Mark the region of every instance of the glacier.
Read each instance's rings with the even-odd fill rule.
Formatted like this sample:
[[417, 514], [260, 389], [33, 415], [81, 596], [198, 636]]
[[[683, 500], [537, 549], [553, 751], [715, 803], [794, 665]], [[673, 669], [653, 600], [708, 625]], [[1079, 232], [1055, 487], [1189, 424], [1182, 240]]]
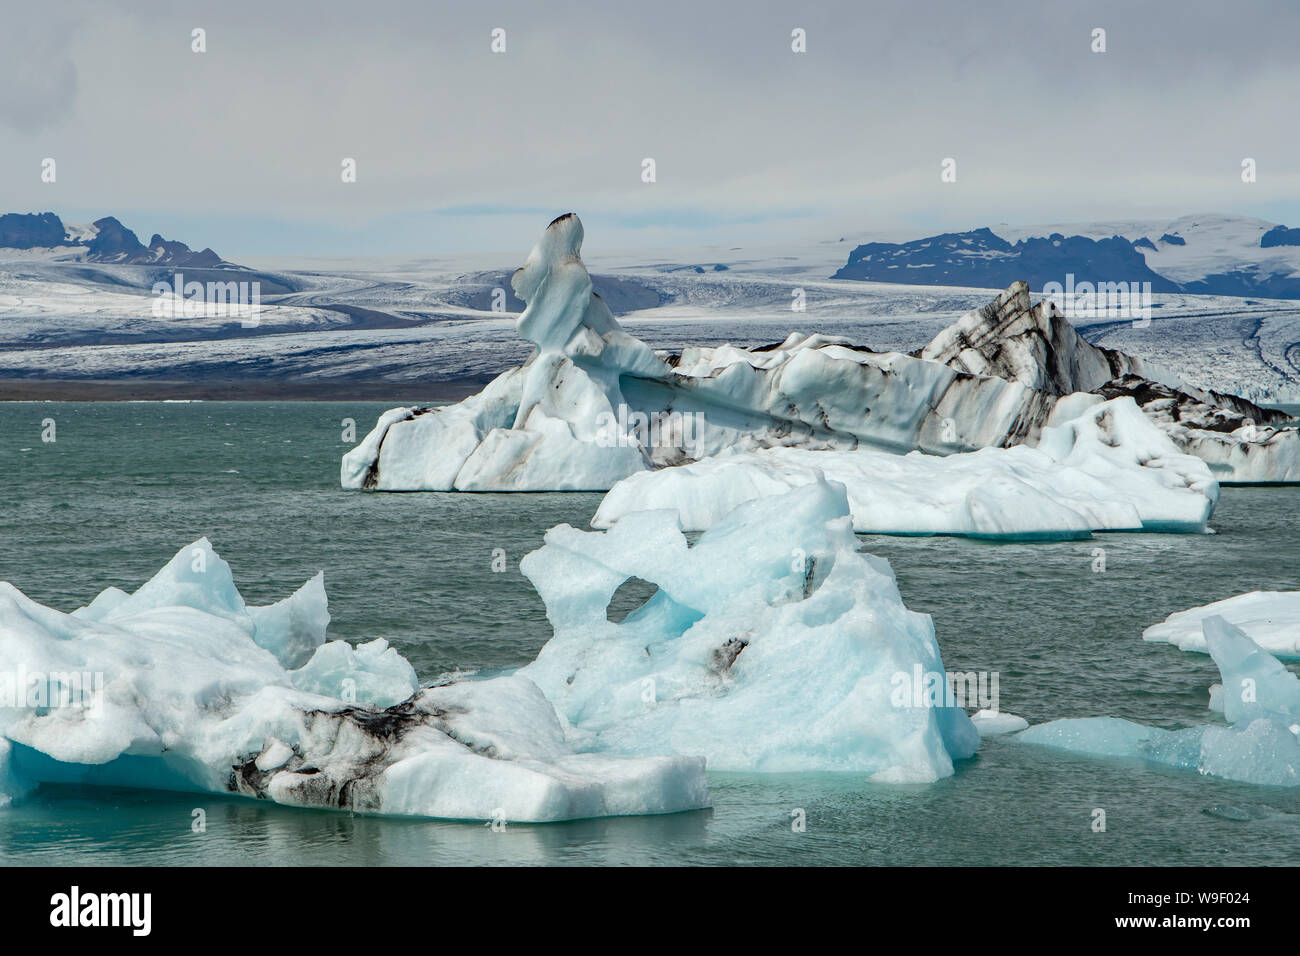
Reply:
[[847, 486], [854, 527], [857, 532], [914, 535], [947, 534], [999, 539], [1083, 538], [1096, 531], [1204, 531], [1218, 498], [1218, 486], [1204, 461], [1179, 452], [1170, 439], [1147, 419], [1130, 398], [1095, 403], [1073, 420], [1044, 428], [1036, 446], [1022, 445], [939, 456], [913, 452], [902, 456], [864, 448], [848, 451], [813, 451], [797, 448], [775, 448], [718, 456], [675, 467], [638, 473], [615, 484], [603, 499], [591, 523], [596, 528], [608, 527], [628, 513], [651, 509], [673, 509], [685, 530], [706, 530], [741, 503], [809, 484], [821, 476]]
[[1096, 757], [1140, 759], [1155, 764], [1252, 784], [1286, 786], [1300, 785], [1300, 679], [1241, 630], [1216, 615], [1202, 620], [1204, 643], [1221, 673], [1222, 683], [1211, 688], [1210, 708], [1223, 715], [1226, 723], [1167, 730], [1113, 717], [1060, 719], [1031, 727], [1012, 737], [1017, 741]]
[[[642, 754], [668, 752], [704, 756], [711, 771], [853, 771], [883, 782], [929, 782], [952, 774], [953, 762], [974, 754], [980, 735], [963, 709], [944, 696], [898, 691], [918, 672], [941, 688], [947, 680], [931, 617], [905, 608], [888, 562], [857, 551], [845, 486], [820, 479], [780, 496], [741, 504], [690, 545], [671, 510], [629, 514], [608, 531], [584, 531], [562, 524], [547, 533], [543, 547], [527, 556], [520, 567], [545, 602], [554, 636], [519, 674], [534, 682], [569, 723], [583, 750]], [[657, 586], [654, 595], [620, 622], [609, 621], [605, 609], [618, 588], [632, 577]]]
[[185, 549], [134, 594], [110, 587], [86, 607], [68, 614], [37, 604], [8, 583], [0, 583], [0, 656], [9, 668], [0, 691], [0, 768], [0, 804], [10, 803], [42, 783], [74, 783], [234, 794], [290, 805], [395, 815], [530, 822], [680, 811], [709, 805], [703, 760], [689, 756], [577, 754], [566, 742], [563, 724], [535, 684], [514, 675], [421, 688], [411, 665], [381, 638], [357, 647], [325, 638], [329, 619], [323, 582], [319, 575], [288, 599], [270, 607], [247, 607], [236, 588], [230, 567], [203, 538]]
[[1207, 618], [1217, 616], [1243, 631], [1264, 650], [1283, 660], [1300, 660], [1300, 592], [1252, 591], [1205, 605], [1172, 613], [1164, 621], [1146, 628], [1142, 635], [1144, 641], [1171, 644], [1183, 650], [1204, 653], [1209, 652], [1202, 625]]
[[1282, 415], [1233, 396], [1199, 390], [1133, 357], [1086, 343], [1051, 300], [1032, 304], [1026, 283], [1017, 282], [986, 307], [970, 312], [916, 353], [879, 352], [841, 337], [793, 331], [784, 341], [749, 350], [725, 345], [656, 352], [625, 331], [596, 292], [580, 256], [584, 228], [571, 212], [553, 221], [510, 283], [525, 305], [516, 330], [535, 349], [525, 364], [502, 373], [476, 394], [456, 405], [391, 408], [341, 461], [340, 480], [344, 488], [399, 491], [605, 491], [624, 478], [718, 456], [782, 448], [942, 455], [1039, 443], [1042, 430], [1110, 399], [1131, 398], [1181, 452], [1202, 458], [1220, 482], [1300, 481], [1300, 435]]

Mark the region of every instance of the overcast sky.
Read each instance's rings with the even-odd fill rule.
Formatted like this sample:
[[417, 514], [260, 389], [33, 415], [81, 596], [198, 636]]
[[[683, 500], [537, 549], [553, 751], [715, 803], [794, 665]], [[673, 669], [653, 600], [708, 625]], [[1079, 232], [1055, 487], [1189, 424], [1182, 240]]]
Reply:
[[[45, 3], [5, 0], [0, 59], [0, 211], [55, 211], [72, 223], [114, 214], [147, 239], [155, 231], [226, 255], [383, 255], [496, 250], [522, 253], [554, 214], [576, 210], [604, 248], [820, 238], [871, 231], [909, 236], [988, 225], [1241, 213], [1300, 226], [1300, 4], [1294, 1], [1061, 3], [984, 0], [807, 2], [633, 0], [508, 2], [97, 0]], [[339, 181], [344, 157], [357, 160], [357, 183]], [[1258, 182], [1241, 183], [1244, 157], [1256, 159]], [[491, 53], [491, 30], [506, 30], [506, 53]], [[942, 183], [940, 163], [957, 160], [957, 182]], [[194, 28], [206, 30], [207, 53], [191, 52]], [[807, 53], [790, 50], [794, 28], [806, 30]], [[642, 159], [655, 159], [657, 182], [642, 183]], [[57, 162], [57, 182], [41, 182], [41, 161]], [[1092, 53], [1094, 27], [1106, 29], [1106, 53]]]

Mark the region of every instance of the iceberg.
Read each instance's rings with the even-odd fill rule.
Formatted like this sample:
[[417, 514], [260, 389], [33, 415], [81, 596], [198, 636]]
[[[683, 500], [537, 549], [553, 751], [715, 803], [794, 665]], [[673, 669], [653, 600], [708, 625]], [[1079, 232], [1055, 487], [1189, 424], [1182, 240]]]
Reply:
[[1288, 660], [1300, 660], [1300, 592], [1253, 591], [1198, 607], [1172, 613], [1164, 621], [1146, 628], [1142, 635], [1144, 641], [1171, 644], [1185, 651], [1209, 653], [1202, 625], [1207, 618], [1217, 616], [1243, 631], [1260, 647], [1276, 657]]
[[990, 709], [981, 709], [971, 716], [971, 720], [981, 737], [993, 736], [1016, 733], [1026, 729], [1029, 725], [1025, 718], [1012, 714], [1004, 713]]
[[606, 491], [623, 478], [725, 455], [779, 448], [942, 455], [1038, 443], [1040, 432], [1109, 399], [1131, 398], [1182, 452], [1203, 458], [1222, 481], [1300, 481], [1300, 432], [1284, 426], [1287, 418], [1237, 397], [1199, 390], [1135, 358], [1086, 343], [1050, 300], [1033, 306], [1026, 283], [1016, 282], [985, 308], [968, 313], [917, 353], [879, 352], [841, 337], [793, 331], [784, 341], [747, 350], [729, 345], [656, 352], [624, 330], [595, 291], [581, 257], [583, 225], [572, 213], [554, 219], [511, 282], [526, 307], [517, 320], [517, 332], [536, 348], [525, 364], [501, 374], [476, 395], [454, 405], [392, 408], [341, 462], [340, 479], [344, 488], [399, 491]]
[[739, 504], [814, 482], [821, 476], [846, 485], [856, 532], [895, 534], [941, 534], [1013, 539], [1086, 536], [1095, 531], [1205, 531], [1218, 496], [1218, 485], [1202, 460], [1179, 452], [1170, 439], [1149, 422], [1130, 398], [1092, 405], [1076, 418], [1044, 429], [1035, 448], [1027, 445], [938, 456], [914, 452], [902, 456], [864, 448], [848, 451], [811, 451], [794, 447], [721, 455], [681, 466], [635, 474], [617, 483], [604, 497], [592, 521], [593, 527], [606, 528], [628, 513], [652, 509], [674, 510], [685, 530], [706, 530]]
[[1300, 785], [1300, 680], [1242, 631], [1218, 616], [1207, 617], [1202, 622], [1204, 641], [1222, 676], [1222, 684], [1211, 689], [1211, 708], [1223, 715], [1228, 724], [1166, 730], [1116, 718], [1083, 718], [1059, 720], [1036, 725], [1015, 736], [1018, 741], [1097, 757], [1140, 759], [1151, 763], [1252, 784], [1287, 786]]
[[656, 352], [623, 330], [595, 291], [579, 255], [584, 231], [572, 213], [554, 220], [511, 283], [527, 306], [518, 318], [517, 331], [537, 348], [525, 365], [505, 372], [476, 395], [452, 406], [391, 409], [341, 462], [341, 484], [348, 489], [502, 491], [608, 490], [617, 480], [639, 472], [695, 461], [721, 452], [781, 446], [817, 449], [872, 447], [899, 453], [917, 449], [937, 454], [1018, 443], [1047, 417], [1054, 402], [1015, 381], [960, 373], [944, 365], [896, 353], [878, 353], [837, 337], [792, 333], [784, 342], [760, 349], [689, 348], [679, 353]]
[[1026, 385], [1038, 394], [1058, 398], [1080, 393], [1133, 398], [1155, 425], [1165, 431], [1181, 451], [1203, 459], [1220, 482], [1242, 484], [1300, 482], [1300, 431], [1289, 424], [1291, 417], [1279, 411], [1263, 408], [1246, 399], [1192, 386], [1166, 369], [1119, 351], [1090, 344], [1050, 300], [1032, 306], [1027, 283], [1016, 282], [986, 307], [970, 312], [939, 334], [919, 352], [920, 356], [970, 374], [995, 376]]
[[0, 655], [8, 669], [0, 681], [0, 806], [44, 783], [65, 782], [237, 794], [287, 805], [442, 818], [540, 822], [600, 816], [672, 812], [708, 806], [703, 760], [687, 756], [578, 754], [567, 743], [562, 722], [536, 685], [517, 675], [420, 688], [412, 666], [381, 638], [355, 647], [325, 638], [329, 617], [321, 574], [280, 604], [249, 608], [237, 591], [230, 568], [203, 539], [186, 548], [133, 595], [112, 587], [70, 615], [38, 604], [7, 583], [0, 583]]
[[[953, 774], [953, 762], [974, 754], [980, 737], [966, 712], [942, 691], [948, 682], [932, 620], [905, 607], [888, 562], [857, 551], [845, 486], [820, 479], [776, 497], [743, 503], [689, 545], [672, 510], [628, 514], [608, 531], [584, 531], [563, 524], [548, 531], [543, 547], [527, 556], [520, 567], [543, 599], [554, 634], [533, 662], [517, 672], [538, 686], [572, 728], [574, 742], [585, 751], [631, 754], [672, 753], [705, 757], [711, 771], [852, 771], [882, 782], [928, 782]], [[609, 620], [606, 609], [619, 587], [633, 577], [656, 587], [654, 595], [619, 623]]]
[[[357, 646], [328, 638], [329, 611], [322, 574], [279, 603], [257, 608], [243, 601], [229, 566], [204, 538], [186, 547], [134, 593], [111, 587], [71, 614], [45, 607], [0, 581], [0, 715], [0, 807], [49, 782], [240, 795], [292, 806], [453, 819], [531, 822], [674, 812], [709, 806], [705, 768], [758, 771], [850, 771], [880, 782], [929, 782], [953, 773], [954, 763], [975, 753], [981, 735], [963, 708], [997, 703], [946, 674], [930, 617], [905, 608], [888, 562], [857, 552], [845, 486], [820, 479], [780, 496], [743, 504], [690, 545], [671, 510], [630, 514], [607, 532], [554, 527], [521, 567], [544, 601], [554, 634], [533, 662], [501, 676], [421, 683], [410, 663], [381, 637]], [[613, 594], [631, 577], [656, 584], [656, 594], [621, 622], [607, 617]]]

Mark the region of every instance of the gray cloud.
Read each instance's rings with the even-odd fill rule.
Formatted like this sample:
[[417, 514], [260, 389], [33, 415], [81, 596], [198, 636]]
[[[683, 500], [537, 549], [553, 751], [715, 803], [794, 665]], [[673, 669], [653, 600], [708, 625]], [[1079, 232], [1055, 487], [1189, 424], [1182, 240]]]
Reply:
[[78, 74], [70, 52], [70, 44], [75, 29], [72, 21], [56, 12], [41, 18], [6, 13], [4, 30], [0, 34], [0, 126], [7, 126], [21, 135], [33, 134], [61, 121], [72, 112], [77, 94]]
[[[958, 228], [979, 224], [1168, 215], [1211, 209], [1279, 217], [1300, 213], [1300, 130], [1290, 119], [1300, 66], [1294, 54], [1300, 9], [1288, 2], [1097, 2], [1082, 6], [1031, 2], [730, 2], [430, 4], [426, 2], [200, 3], [147, 2], [82, 3], [75, 32], [36, 5], [9, 14], [0, 67], [0, 119], [10, 127], [0, 165], [0, 209], [136, 211], [161, 222], [221, 222], [217, 237], [190, 233], [192, 241], [260, 252], [368, 252], [517, 247], [518, 235], [499, 235], [512, 210], [577, 210], [620, 243], [703, 241], [741, 234]], [[58, 186], [39, 183], [37, 163], [46, 154], [60, 159]], [[1259, 161], [1259, 183], [1243, 186], [1237, 173], [1246, 155]], [[489, 53], [491, 28], [507, 29], [507, 54]], [[940, 184], [939, 162], [957, 158], [958, 183]], [[358, 183], [339, 183], [342, 158], [358, 160]], [[808, 53], [789, 51], [793, 27], [807, 29]], [[190, 52], [192, 28], [207, 30], [208, 53]], [[1090, 52], [1092, 28], [1107, 30], [1107, 53]], [[656, 159], [658, 182], [639, 181], [644, 157]]]

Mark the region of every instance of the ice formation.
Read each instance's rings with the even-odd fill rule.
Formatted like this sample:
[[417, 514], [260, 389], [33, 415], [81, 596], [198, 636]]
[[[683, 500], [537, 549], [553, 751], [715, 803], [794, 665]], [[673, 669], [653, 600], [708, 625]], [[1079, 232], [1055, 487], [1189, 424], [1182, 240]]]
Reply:
[[1300, 592], [1253, 591], [1201, 606], [1173, 613], [1162, 622], [1145, 629], [1142, 636], [1147, 641], [1172, 644], [1183, 650], [1208, 653], [1208, 648], [1201, 624], [1208, 618], [1216, 615], [1243, 631], [1265, 651], [1283, 659], [1300, 660]]
[[[854, 771], [880, 781], [932, 781], [953, 773], [953, 761], [973, 754], [980, 739], [968, 716], [943, 693], [898, 692], [919, 674], [942, 690], [947, 680], [930, 617], [905, 608], [888, 562], [857, 552], [844, 486], [819, 480], [778, 497], [742, 504], [690, 545], [671, 511], [629, 514], [607, 532], [590, 532], [562, 525], [547, 532], [544, 547], [526, 557], [521, 567], [544, 600], [555, 635], [521, 674], [536, 683], [571, 725], [582, 749], [643, 754], [666, 752], [704, 756], [713, 771]], [[633, 577], [657, 586], [654, 596], [619, 624], [608, 620], [606, 609], [617, 588]]]
[[897, 534], [949, 534], [999, 538], [1083, 537], [1094, 531], [1204, 531], [1219, 489], [1204, 461], [1179, 452], [1167, 436], [1152, 425], [1129, 398], [1090, 405], [1076, 419], [1044, 429], [1037, 444], [937, 456], [914, 452], [903, 456], [867, 449], [835, 451], [777, 448], [714, 457], [686, 465], [636, 474], [616, 484], [604, 498], [591, 524], [606, 528], [630, 511], [672, 509], [688, 531], [708, 528], [742, 502], [780, 493], [816, 481], [819, 475], [846, 485], [856, 531]]
[[1025, 719], [1017, 715], [1005, 713], [990, 709], [981, 709], [971, 716], [971, 720], [981, 737], [994, 736], [1015, 733], [1026, 729], [1029, 725]]
[[0, 657], [7, 665], [0, 709], [0, 803], [6, 803], [42, 782], [72, 782], [239, 794], [291, 805], [449, 818], [542, 821], [692, 809], [708, 805], [702, 759], [676, 756], [624, 757], [574, 753], [554, 709], [528, 679], [516, 675], [421, 689], [411, 666], [381, 639], [354, 648], [343, 641], [326, 642], [327, 608], [322, 576], [317, 576], [289, 599], [269, 607], [248, 607], [236, 590], [230, 568], [203, 539], [186, 548], [135, 594], [109, 588], [87, 607], [67, 615], [38, 604], [7, 583], [0, 583]]
[[1027, 283], [1016, 282], [985, 308], [972, 311], [938, 334], [921, 352], [919, 356], [971, 374], [990, 375], [1022, 383], [1040, 395], [1058, 399], [1073, 393], [1093, 393], [1109, 398], [1131, 396], [1153, 422], [1166, 432], [1181, 450], [1205, 460], [1220, 481], [1239, 483], [1300, 481], [1300, 431], [1286, 425], [1290, 418], [1281, 412], [1261, 408], [1246, 399], [1189, 386], [1170, 371], [1119, 351], [1095, 346], [1083, 339], [1051, 300], [1032, 305]]
[[622, 329], [593, 288], [579, 254], [584, 230], [572, 213], [554, 220], [511, 283], [525, 305], [517, 331], [537, 349], [524, 365], [501, 374], [479, 393], [453, 406], [392, 408], [341, 462], [342, 486], [383, 490], [504, 491], [605, 490], [624, 477], [720, 455], [779, 447], [839, 451], [863, 448], [898, 454], [919, 451], [934, 455], [1036, 443], [1043, 425], [1062, 422], [1061, 402], [1077, 415], [1085, 403], [1128, 396], [1186, 452], [1198, 455], [1225, 481], [1300, 480], [1300, 441], [1295, 430], [1280, 426], [1284, 418], [1241, 399], [1197, 390], [1129, 356], [1087, 344], [1050, 301], [1033, 306], [1025, 283], [1016, 283], [989, 305], [966, 315], [915, 355], [875, 351], [842, 338], [794, 332], [782, 342], [752, 350], [726, 346], [657, 353]]
[[1211, 708], [1223, 714], [1227, 723], [1170, 731], [1116, 718], [1089, 718], [1057, 720], [1031, 727], [1016, 736], [1016, 740], [1099, 757], [1143, 759], [1153, 763], [1254, 784], [1294, 786], [1300, 784], [1300, 680], [1246, 634], [1220, 617], [1210, 616], [1202, 621], [1205, 643], [1222, 676], [1222, 684], [1211, 687]]
[[821, 449], [867, 446], [900, 453], [916, 449], [938, 454], [1020, 442], [1047, 416], [1054, 402], [1013, 381], [959, 373], [943, 365], [895, 353], [877, 353], [835, 337], [792, 333], [783, 343], [763, 349], [689, 348], [679, 354], [657, 353], [623, 331], [595, 292], [579, 256], [583, 232], [577, 217], [570, 214], [553, 221], [511, 284], [528, 306], [518, 319], [518, 331], [538, 348], [526, 365], [502, 374], [478, 394], [458, 404], [440, 408], [400, 408], [387, 411], [360, 444], [344, 456], [340, 481], [349, 489], [486, 491], [607, 490], [615, 481], [638, 472], [698, 460], [723, 451], [785, 446]]
[[[326, 639], [329, 617], [322, 574], [276, 605], [248, 607], [236, 588], [231, 570], [204, 538], [181, 551], [134, 594], [112, 587], [69, 615], [39, 604], [0, 582], [0, 656], [11, 669], [0, 675], [0, 806], [43, 783], [65, 782], [237, 794], [288, 805], [446, 818], [539, 821], [680, 811], [709, 805], [704, 769], [856, 771], [882, 782], [931, 781], [953, 773], [953, 761], [972, 755], [980, 737], [963, 708], [991, 703], [953, 698], [930, 618], [905, 608], [887, 562], [857, 553], [845, 487], [819, 479], [779, 497], [746, 503], [689, 546], [671, 511], [631, 514], [607, 533], [556, 527], [522, 565], [545, 603], [555, 633], [535, 661], [512, 674], [422, 686], [409, 662], [381, 638], [356, 646]], [[614, 592], [632, 576], [658, 585], [655, 595], [620, 624], [607, 619]]]

